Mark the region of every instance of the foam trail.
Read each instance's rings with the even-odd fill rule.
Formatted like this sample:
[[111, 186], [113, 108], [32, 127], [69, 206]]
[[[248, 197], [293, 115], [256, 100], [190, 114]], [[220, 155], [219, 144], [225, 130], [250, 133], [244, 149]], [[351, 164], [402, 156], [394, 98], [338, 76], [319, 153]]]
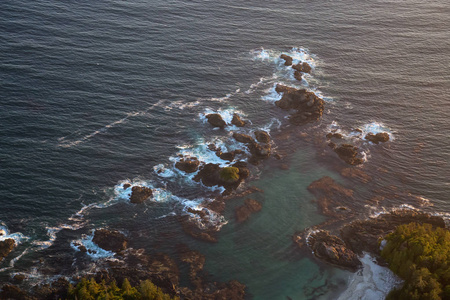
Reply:
[[60, 147], [67, 148], [78, 145], [92, 138], [101, 133], [104, 133], [109, 129], [117, 125], [121, 124], [125, 122], [131, 117], [142, 115], [146, 114], [147, 112], [155, 107], [160, 106], [163, 101], [159, 100], [158, 102], [152, 105], [144, 111], [127, 113], [125, 117], [119, 120], [118, 120], [106, 125], [100, 129], [93, 132], [85, 136], [80, 139], [73, 141], [67, 140], [67, 138], [71, 136], [71, 135], [64, 137], [59, 138], [58, 141], [58, 146]]
[[47, 231], [47, 235], [49, 236], [49, 240], [45, 241], [35, 241], [34, 240], [33, 245], [38, 246], [39, 249], [45, 249], [49, 247], [53, 244], [57, 237], [57, 235], [60, 231], [64, 229], [77, 230], [83, 227], [84, 225], [85, 224], [81, 224], [73, 225], [64, 224], [59, 226], [53, 227], [46, 227]]
[[3, 241], [7, 239], [13, 239], [15, 242], [16, 246], [29, 239], [29, 237], [19, 232], [11, 233], [9, 231], [8, 227], [2, 222], [0, 222], [0, 241]]
[[1, 268], [0, 271], [1, 272], [11, 269], [15, 266], [15, 263], [19, 260], [27, 253], [30, 248], [26, 248], [20, 255], [14, 258], [9, 262], [9, 266], [7, 267]]
[[338, 299], [339, 300], [355, 299], [366, 300], [383, 300], [392, 289], [400, 286], [402, 282], [392, 271], [387, 268], [377, 265], [375, 259], [368, 254], [365, 254], [360, 260], [363, 265], [362, 271], [353, 274], [347, 289]]

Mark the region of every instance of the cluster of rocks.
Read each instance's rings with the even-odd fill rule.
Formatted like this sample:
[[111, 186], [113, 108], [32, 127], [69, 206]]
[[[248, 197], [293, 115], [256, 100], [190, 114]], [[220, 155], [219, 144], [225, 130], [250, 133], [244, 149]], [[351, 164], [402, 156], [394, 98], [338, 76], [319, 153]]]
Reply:
[[[219, 127], [217, 128], [224, 129], [228, 124], [223, 119], [221, 115], [217, 113], [211, 113], [213, 114], [208, 114], [205, 116], [210, 124], [214, 127]], [[238, 127], [243, 127], [248, 123], [244, 121], [243, 121], [241, 117], [237, 114], [235, 113], [232, 118], [231, 125], [234, 125]]]
[[320, 120], [324, 110], [324, 101], [313, 92], [309, 92], [305, 89], [298, 89], [280, 84], [277, 84], [276, 88], [276, 92], [282, 95], [281, 99], [275, 102], [276, 105], [282, 109], [295, 111], [288, 117], [290, 122], [295, 125], [300, 125]]
[[445, 228], [445, 221], [440, 217], [431, 215], [423, 212], [411, 210], [397, 210], [371, 218], [364, 220], [357, 220], [340, 227], [340, 237], [333, 235], [329, 232], [324, 230], [318, 230], [311, 232], [304, 232], [296, 234], [293, 238], [296, 243], [301, 247], [305, 246], [304, 240], [307, 240], [307, 245], [313, 252], [316, 257], [324, 261], [347, 269], [354, 270], [358, 269], [361, 265], [360, 261], [356, 257], [366, 251], [377, 257], [380, 255], [380, 246], [381, 242], [386, 235], [394, 231], [399, 225], [406, 224], [413, 222], [421, 224], [428, 223], [435, 227]]
[[306, 62], [300, 62], [297, 64], [293, 65], [293, 59], [290, 55], [282, 54], [281, 53], [280, 58], [285, 60], [285, 66], [292, 66], [292, 69], [294, 69], [294, 78], [295, 78], [301, 82], [302, 78], [303, 73], [310, 73], [312, 69], [310, 65]]

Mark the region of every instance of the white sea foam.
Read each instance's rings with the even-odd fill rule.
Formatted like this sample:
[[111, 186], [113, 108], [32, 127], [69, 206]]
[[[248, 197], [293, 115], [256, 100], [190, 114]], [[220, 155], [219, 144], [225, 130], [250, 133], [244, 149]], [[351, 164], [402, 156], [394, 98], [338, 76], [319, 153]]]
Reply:
[[[229, 222], [222, 215], [215, 212], [201, 205], [210, 201], [210, 199], [206, 200], [202, 198], [193, 200], [185, 199], [181, 202], [184, 206], [183, 212], [189, 215], [191, 220], [201, 229], [208, 229], [212, 228], [218, 231], [223, 226]], [[202, 218], [197, 214], [189, 212], [188, 209], [200, 212], [201, 211], [206, 217]]]
[[280, 100], [282, 97], [282, 95], [276, 91], [276, 87], [278, 83], [279, 82], [277, 82], [273, 84], [273, 86], [265, 90], [265, 94], [261, 99], [268, 102], [273, 103]]
[[383, 300], [392, 289], [401, 286], [402, 282], [392, 271], [387, 268], [379, 266], [374, 258], [372, 258], [369, 254], [365, 254], [360, 259], [364, 267], [359, 272], [355, 273], [351, 276], [349, 284], [345, 292], [339, 296], [338, 300], [356, 299], [354, 300]]
[[230, 131], [238, 130], [239, 128], [234, 125], [231, 124], [231, 122], [235, 113], [242, 117], [245, 117], [246, 115], [245, 113], [233, 107], [227, 107], [229, 108], [214, 110], [210, 108], [206, 108], [204, 112], [199, 114], [199, 118], [203, 123], [207, 123], [208, 119], [207, 121], [206, 115], [211, 114], [216, 114], [214, 113], [220, 114], [222, 118], [228, 126], [225, 126], [225, 130]]
[[86, 254], [90, 256], [92, 259], [96, 260], [102, 258], [110, 258], [114, 256], [114, 252], [108, 251], [101, 248], [93, 242], [94, 233], [93, 232], [89, 235], [83, 235], [81, 239], [73, 241], [70, 244], [72, 248], [76, 251], [81, 251], [78, 247], [79, 245], [83, 245], [86, 249], [87, 250]]
[[28, 237], [23, 234], [19, 232], [11, 233], [10, 232], [7, 226], [2, 222], [0, 222], [0, 241], [3, 241], [7, 239], [13, 239], [15, 242], [16, 246], [29, 239], [29, 237]]
[[38, 246], [39, 249], [44, 249], [49, 247], [53, 244], [57, 237], [57, 235], [61, 230], [66, 229], [73, 230], [77, 230], [83, 227], [85, 225], [81, 223], [79, 224], [72, 225], [64, 224], [59, 226], [51, 227], [46, 227], [47, 231], [47, 235], [49, 236], [49, 239], [45, 241], [35, 241], [34, 240], [33, 245]]

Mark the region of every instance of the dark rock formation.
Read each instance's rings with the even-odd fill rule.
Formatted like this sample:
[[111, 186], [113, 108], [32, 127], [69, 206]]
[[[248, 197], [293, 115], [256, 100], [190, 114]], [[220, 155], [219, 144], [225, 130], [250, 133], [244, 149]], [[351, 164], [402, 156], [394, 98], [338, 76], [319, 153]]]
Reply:
[[36, 299], [38, 298], [31, 297], [28, 293], [13, 285], [12, 285], [6, 284], [8, 285], [3, 285], [2, 290], [0, 293], [0, 299], [6, 299], [23, 300], [27, 300]]
[[267, 158], [270, 157], [271, 153], [271, 145], [269, 144], [262, 145], [255, 142], [248, 144], [248, 148], [252, 156], [249, 160], [254, 163], [258, 163], [259, 161]]
[[383, 133], [378, 133], [374, 135], [373, 133], [368, 133], [365, 137], [365, 139], [373, 143], [377, 144], [380, 142], [384, 142], [382, 143], [389, 141], [389, 134], [385, 132], [381, 132]]
[[233, 117], [231, 123], [232, 124], [238, 127], [244, 127], [246, 123], [246, 122], [241, 119], [240, 116], [235, 113], [234, 112]]
[[254, 139], [250, 136], [248, 135], [235, 132], [233, 134], [233, 138], [237, 141], [243, 143], [250, 143], [254, 142]]
[[175, 167], [182, 171], [186, 172], [187, 173], [192, 173], [197, 171], [200, 163], [198, 159], [195, 157], [185, 157], [183, 158], [175, 164]]
[[375, 218], [371, 218], [366, 220], [358, 220], [344, 226], [340, 229], [341, 236], [347, 245], [356, 253], [360, 254], [364, 251], [379, 255], [380, 248], [379, 243], [387, 234], [394, 231], [397, 226], [414, 222], [421, 224], [426, 223], [431, 224], [436, 227], [445, 228], [445, 222], [441, 217], [433, 216], [423, 212], [411, 210], [400, 210], [381, 215]]
[[316, 232], [311, 233], [308, 239], [308, 245], [314, 253], [315, 256], [327, 262], [350, 270], [355, 271], [361, 267], [362, 265], [357, 256], [352, 250], [348, 248], [342, 240], [336, 236], [330, 234], [328, 231], [321, 230]]
[[292, 65], [293, 59], [292, 57], [285, 54], [281, 54], [280, 57], [280, 58], [285, 60], [285, 66], [289, 66]]
[[322, 214], [329, 216], [337, 217], [341, 217], [342, 211], [336, 208], [346, 203], [351, 203], [353, 200], [353, 190], [345, 188], [336, 182], [331, 178], [326, 176], [318, 180], [312, 182], [308, 187], [309, 191], [316, 196], [319, 209]]
[[342, 134], [334, 132], [331, 132], [327, 134], [326, 137], [328, 139], [334, 138], [338, 139], [342, 139], [343, 138]]
[[143, 202], [147, 199], [153, 195], [152, 189], [148, 188], [149, 187], [133, 186], [132, 188], [132, 192], [130, 198], [130, 202], [136, 204], [142, 203]]
[[131, 186], [131, 184], [127, 183], [126, 182], [123, 186], [124, 191], [125, 190]]
[[262, 208], [262, 204], [257, 201], [253, 199], [246, 199], [244, 205], [237, 207], [235, 211], [236, 217], [237, 222], [241, 222], [245, 221], [249, 218], [252, 213], [260, 211]]
[[276, 91], [282, 95], [282, 97], [279, 101], [275, 102], [277, 106], [285, 110], [295, 110], [295, 112], [290, 115], [289, 119], [292, 124], [297, 125], [301, 125], [309, 122], [318, 121], [323, 114], [324, 106], [324, 101], [320, 98], [316, 96], [313, 92], [309, 92], [304, 89], [298, 89], [278, 84], [276, 87]]
[[257, 141], [261, 143], [270, 143], [271, 139], [269, 135], [266, 131], [258, 130], [259, 131], [255, 131], [255, 134], [254, 132]]
[[6, 239], [2, 241], [0, 241], [0, 261], [4, 259], [15, 247], [16, 246], [15, 241], [14, 239]]
[[207, 186], [223, 186], [226, 190], [226, 194], [237, 188], [243, 180], [249, 176], [249, 171], [245, 162], [237, 162], [230, 167], [236, 167], [238, 170], [238, 174], [239, 178], [235, 181], [231, 181], [221, 178], [221, 173], [222, 169], [219, 165], [210, 163], [203, 166], [198, 173], [194, 178], [194, 181], [201, 182]]
[[299, 63], [295, 65], [292, 66], [293, 69], [299, 72], [308, 73], [310, 73], [311, 69], [312, 69], [310, 65], [308, 63], [304, 62], [303, 63]]
[[294, 73], [294, 78], [298, 80], [298, 81], [302, 81], [302, 75], [304, 74], [300, 73], [302, 72], [296, 71]]
[[99, 229], [94, 232], [93, 242], [101, 248], [105, 250], [114, 252], [118, 253], [126, 249], [128, 244], [127, 238], [121, 233], [117, 231], [113, 231], [105, 229]]
[[341, 145], [334, 148], [334, 150], [343, 161], [351, 165], [358, 165], [363, 163], [363, 159], [356, 157], [358, 154], [358, 148], [355, 146], [348, 144], [341, 144]]
[[15, 284], [19, 284], [23, 282], [26, 278], [27, 277], [23, 274], [16, 274], [15, 276], [14, 274], [13, 281]]
[[225, 122], [220, 114], [214, 113], [215, 114], [210, 114], [206, 115], [206, 117], [209, 123], [214, 127], [218, 127], [222, 129], [226, 126], [226, 122]]

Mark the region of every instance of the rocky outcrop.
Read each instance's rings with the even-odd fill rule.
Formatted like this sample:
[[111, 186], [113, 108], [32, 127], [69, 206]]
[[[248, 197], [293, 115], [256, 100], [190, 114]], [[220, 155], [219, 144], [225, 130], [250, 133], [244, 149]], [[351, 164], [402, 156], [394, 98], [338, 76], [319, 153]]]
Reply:
[[375, 144], [377, 144], [381, 142], [384, 142], [382, 143], [389, 141], [389, 134], [385, 132], [381, 132], [374, 135], [373, 133], [368, 133], [365, 137], [365, 139]]
[[9, 255], [10, 252], [15, 248], [16, 244], [14, 239], [4, 239], [6, 240], [0, 241], [0, 261], [4, 259], [5, 257]]
[[262, 145], [255, 142], [248, 144], [248, 148], [253, 157], [250, 158], [250, 162], [257, 164], [260, 160], [267, 159], [271, 154], [271, 146], [270, 144], [266, 144]]
[[233, 134], [233, 138], [237, 141], [243, 143], [253, 143], [254, 141], [254, 139], [252, 137], [248, 135], [235, 132]]
[[194, 178], [194, 181], [201, 182], [207, 186], [221, 186], [225, 188], [225, 194], [229, 194], [239, 186], [242, 181], [248, 177], [250, 173], [245, 162], [237, 162], [230, 167], [234, 167], [238, 169], [238, 177], [236, 181], [231, 181], [221, 177], [221, 171], [225, 168], [221, 168], [219, 165], [210, 163], [205, 165], [201, 167], [198, 173]]
[[255, 131], [254, 135], [255, 135], [257, 141], [261, 143], [270, 143], [271, 139], [269, 134], [265, 131], [260, 130], [256, 131]]
[[312, 69], [310, 65], [306, 62], [302, 62], [304, 63], [299, 63], [295, 65], [292, 66], [293, 69], [299, 72], [308, 73], [310, 73]]
[[337, 139], [341, 139], [343, 138], [342, 134], [334, 132], [331, 132], [327, 134], [326, 137], [328, 139], [334, 138]]
[[200, 164], [199, 160], [195, 157], [185, 157], [179, 160], [175, 165], [176, 168], [187, 173], [192, 173], [197, 171]]
[[334, 143], [330, 143], [330, 145], [340, 158], [345, 162], [351, 165], [358, 165], [363, 163], [363, 159], [358, 157], [357, 158], [358, 152], [358, 147], [348, 144], [342, 144], [338, 146], [337, 147]]
[[285, 66], [289, 66], [292, 65], [293, 59], [292, 57], [285, 54], [281, 54], [280, 57], [280, 58], [285, 60]]
[[92, 241], [96, 244], [101, 248], [105, 250], [110, 251], [117, 253], [122, 251], [126, 249], [128, 245], [128, 240], [123, 234], [118, 231], [113, 231], [105, 229], [99, 229], [95, 231], [94, 236]]
[[261, 210], [263, 208], [262, 207], [261, 203], [253, 199], [246, 199], [244, 205], [237, 207], [235, 211], [236, 219], [236, 221], [240, 223], [247, 220], [250, 216], [252, 214]]
[[278, 101], [274, 102], [277, 106], [285, 110], [294, 110], [295, 112], [290, 115], [289, 118], [290, 122], [295, 125], [300, 125], [319, 120], [323, 113], [324, 109], [324, 100], [316, 96], [313, 92], [309, 92], [304, 89], [298, 89], [278, 84], [276, 87], [276, 91], [281, 94], [282, 94], [282, 98]]
[[153, 195], [152, 189], [148, 188], [149, 187], [133, 186], [132, 188], [132, 192], [130, 198], [130, 202], [136, 204], [142, 203], [147, 199]]
[[246, 124], [246, 122], [242, 120], [238, 114], [234, 113], [233, 116], [231, 123], [232, 124], [238, 127], [244, 127]]
[[394, 231], [397, 226], [414, 222], [421, 224], [426, 223], [431, 224], [436, 227], [445, 228], [445, 222], [441, 217], [433, 216], [423, 212], [411, 210], [399, 210], [380, 215], [378, 217], [365, 220], [358, 220], [344, 226], [340, 229], [341, 236], [345, 243], [356, 253], [360, 254], [364, 251], [379, 255], [380, 242], [387, 234]]
[[222, 129], [226, 126], [226, 122], [225, 122], [220, 114], [214, 113], [215, 114], [210, 114], [206, 115], [206, 117], [209, 123], [214, 127], [218, 127]]
[[316, 257], [327, 262], [350, 270], [355, 271], [361, 267], [362, 265], [357, 256], [352, 250], [348, 248], [342, 240], [336, 236], [330, 234], [328, 231], [321, 230], [311, 233], [308, 238], [308, 245], [311, 249]]

